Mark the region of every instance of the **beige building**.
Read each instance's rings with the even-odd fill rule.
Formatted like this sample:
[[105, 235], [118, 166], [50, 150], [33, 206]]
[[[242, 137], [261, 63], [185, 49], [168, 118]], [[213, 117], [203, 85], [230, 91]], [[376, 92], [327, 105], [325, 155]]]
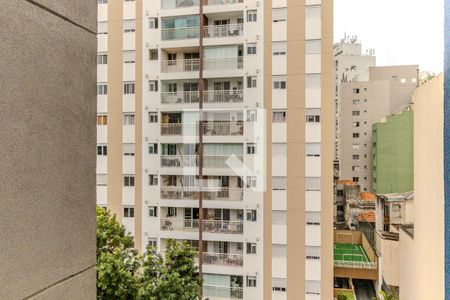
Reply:
[[0, 1], [0, 76], [2, 91], [0, 103], [0, 272], [0, 299], [28, 299], [32, 300], [63, 299], [76, 300], [81, 299], [96, 300], [96, 253], [95, 172], [95, 126], [96, 108], [95, 101], [96, 63], [96, 5], [94, 1]]
[[340, 180], [350, 180], [360, 183], [362, 191], [371, 191], [372, 124], [387, 116], [405, 110], [411, 103], [411, 97], [414, 90], [417, 86], [418, 65], [407, 66], [373, 67], [369, 68], [369, 81], [341, 83], [340, 97], [339, 132], [344, 133], [339, 135], [339, 164]]
[[148, 244], [155, 245], [164, 251], [167, 239], [186, 240], [199, 250], [203, 280], [203, 294], [211, 299], [331, 299], [333, 295], [333, 218], [332, 171], [333, 149], [333, 5], [332, 0], [200, 0], [116, 1], [98, 0], [98, 49], [97, 204], [110, 208], [134, 238], [137, 249], [143, 251]]

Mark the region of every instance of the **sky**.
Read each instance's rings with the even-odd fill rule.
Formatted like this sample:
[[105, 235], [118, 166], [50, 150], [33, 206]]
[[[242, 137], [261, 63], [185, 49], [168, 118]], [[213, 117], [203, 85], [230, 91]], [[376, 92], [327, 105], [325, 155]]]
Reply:
[[357, 35], [362, 44], [363, 49], [374, 48], [378, 66], [391, 65], [418, 64], [421, 70], [439, 73], [443, 71], [444, 44], [444, 0], [334, 0], [335, 17], [334, 22], [334, 39], [336, 43], [343, 38], [345, 33], [349, 36]]

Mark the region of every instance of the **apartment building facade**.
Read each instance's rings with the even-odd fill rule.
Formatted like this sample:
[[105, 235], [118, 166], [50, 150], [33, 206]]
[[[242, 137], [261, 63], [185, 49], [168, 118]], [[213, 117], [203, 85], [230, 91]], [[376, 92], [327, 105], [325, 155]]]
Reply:
[[203, 296], [213, 299], [332, 299], [333, 266], [332, 137], [332, 1], [309, 0], [303, 1], [267, 0], [207, 0], [116, 1], [98, 0], [98, 91], [97, 204], [110, 208], [134, 237], [136, 247], [143, 252], [148, 244], [157, 246], [163, 253], [167, 239], [185, 240], [198, 249], [203, 281]]
[[340, 156], [339, 160], [340, 178], [359, 182], [363, 191], [371, 191], [372, 155], [372, 125], [382, 118], [405, 110], [411, 103], [411, 97], [414, 90], [417, 86], [418, 78], [418, 66], [413, 64], [408, 66], [373, 67], [369, 68], [369, 81], [342, 83], [340, 92], [341, 106], [339, 117], [339, 131], [343, 133], [339, 137], [339, 148]]

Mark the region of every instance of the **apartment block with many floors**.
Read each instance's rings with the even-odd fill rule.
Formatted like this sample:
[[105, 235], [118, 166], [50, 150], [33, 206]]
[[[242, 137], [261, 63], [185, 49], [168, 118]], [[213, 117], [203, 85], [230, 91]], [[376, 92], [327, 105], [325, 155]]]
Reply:
[[127, 1], [99, 0], [98, 27], [98, 127], [97, 204], [110, 208], [134, 237], [136, 246], [142, 252], [149, 243], [164, 252], [167, 239], [184, 240], [199, 250], [199, 263], [203, 279], [203, 296], [213, 299], [331, 299], [333, 291], [333, 215], [332, 176], [333, 142], [332, 1], [309, 0], [303, 1], [269, 0], [146, 0]]

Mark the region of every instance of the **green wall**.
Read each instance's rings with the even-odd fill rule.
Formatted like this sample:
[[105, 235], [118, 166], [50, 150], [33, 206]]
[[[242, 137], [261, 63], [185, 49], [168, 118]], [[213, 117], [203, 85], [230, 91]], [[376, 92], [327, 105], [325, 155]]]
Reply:
[[373, 124], [372, 147], [372, 190], [376, 193], [401, 193], [413, 190], [413, 111], [405, 111], [400, 114], [387, 117], [386, 123], [377, 123]]

